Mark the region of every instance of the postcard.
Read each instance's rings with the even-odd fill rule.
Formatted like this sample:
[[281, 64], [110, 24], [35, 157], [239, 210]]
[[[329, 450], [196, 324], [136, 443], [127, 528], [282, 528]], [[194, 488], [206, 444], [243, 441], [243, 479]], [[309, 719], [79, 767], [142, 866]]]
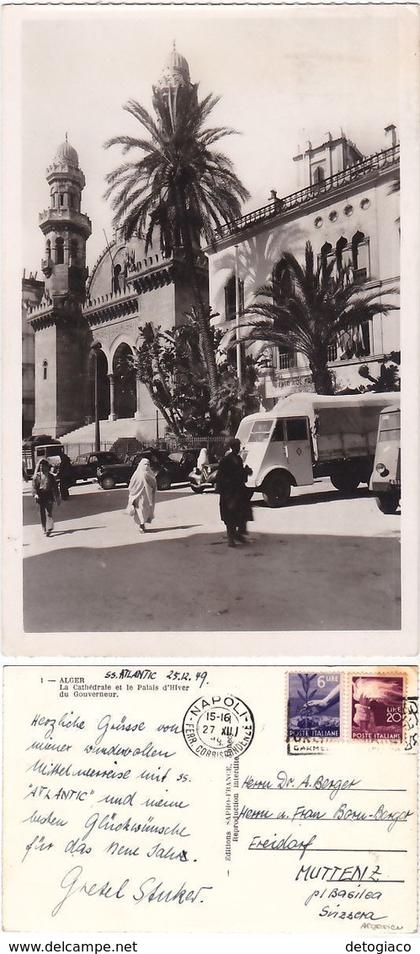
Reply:
[[417, 674], [415, 667], [332, 667], [222, 666], [173, 668], [151, 665], [6, 666], [4, 673], [4, 929], [11, 931], [80, 931], [209, 932], [364, 932], [413, 932], [416, 928], [416, 877]]
[[[417, 554], [418, 498], [418, 254], [419, 142], [418, 7], [408, 4], [50, 4], [4, 6], [4, 216], [8, 253], [5, 266], [4, 427], [5, 652], [9, 655], [187, 657], [414, 655], [418, 645]], [[22, 402], [8, 400], [22, 377]]]

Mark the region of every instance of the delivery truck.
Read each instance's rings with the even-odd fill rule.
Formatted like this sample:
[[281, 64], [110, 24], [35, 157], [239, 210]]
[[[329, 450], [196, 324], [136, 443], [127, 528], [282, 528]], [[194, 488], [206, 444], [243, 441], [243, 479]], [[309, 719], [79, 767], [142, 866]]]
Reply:
[[32, 478], [38, 462], [42, 458], [46, 458], [53, 468], [58, 469], [64, 454], [64, 446], [57, 440], [50, 439], [48, 442], [37, 443], [33, 438], [23, 442], [22, 449], [22, 475], [24, 480], [28, 481]]
[[320, 395], [308, 393], [298, 393], [279, 400], [271, 411], [252, 414], [242, 419], [236, 436], [241, 442], [243, 459], [252, 470], [246, 486], [262, 493], [265, 501], [271, 507], [281, 506], [289, 499], [292, 487], [311, 485], [319, 477], [329, 477], [336, 488], [343, 493], [352, 493], [361, 483], [370, 484], [377, 438], [379, 415], [383, 408], [399, 403], [399, 393], [391, 392], [380, 394], [370, 392], [357, 395]]
[[399, 507], [401, 492], [401, 465], [400, 410], [399, 405], [393, 405], [383, 409], [380, 414], [375, 458], [370, 486], [372, 491], [376, 496], [377, 504], [380, 510], [385, 514], [394, 514]]

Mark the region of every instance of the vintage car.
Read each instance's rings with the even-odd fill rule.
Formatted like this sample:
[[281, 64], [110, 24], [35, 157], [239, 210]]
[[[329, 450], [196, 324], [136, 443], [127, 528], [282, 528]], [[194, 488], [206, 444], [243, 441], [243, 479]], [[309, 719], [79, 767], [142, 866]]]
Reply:
[[90, 453], [85, 455], [81, 455], [71, 460], [71, 465], [74, 482], [81, 480], [85, 481], [93, 479], [97, 477], [98, 466], [105, 464], [116, 464], [120, 462], [118, 456], [114, 453], [110, 451], [99, 451]]
[[189, 474], [197, 458], [198, 451], [188, 450], [169, 453], [163, 450], [151, 448], [147, 448], [128, 458], [124, 463], [104, 464], [99, 466], [97, 477], [100, 486], [105, 490], [113, 489], [116, 485], [128, 485], [141, 458], [154, 459], [160, 464], [156, 477], [158, 490], [168, 490], [172, 484], [186, 482]]

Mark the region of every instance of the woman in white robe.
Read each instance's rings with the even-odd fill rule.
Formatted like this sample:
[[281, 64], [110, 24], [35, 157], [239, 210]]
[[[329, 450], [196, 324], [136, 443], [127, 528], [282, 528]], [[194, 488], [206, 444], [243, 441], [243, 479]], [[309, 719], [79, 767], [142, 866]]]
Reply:
[[128, 491], [129, 495], [128, 500], [128, 513], [133, 517], [141, 532], [146, 532], [146, 524], [152, 521], [154, 514], [156, 487], [156, 479], [148, 459], [144, 458], [140, 461], [130, 481]]

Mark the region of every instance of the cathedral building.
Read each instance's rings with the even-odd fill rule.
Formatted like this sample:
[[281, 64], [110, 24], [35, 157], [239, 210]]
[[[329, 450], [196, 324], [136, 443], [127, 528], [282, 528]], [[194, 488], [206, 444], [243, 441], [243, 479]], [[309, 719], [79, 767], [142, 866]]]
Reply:
[[[280, 199], [273, 189], [267, 205], [249, 213], [217, 231], [215, 246], [206, 249], [209, 259], [210, 301], [214, 312], [220, 315], [219, 321], [226, 330], [224, 345], [235, 338], [235, 325], [240, 327], [243, 308], [251, 305], [259, 289], [272, 279], [275, 268], [283, 253], [292, 253], [303, 265], [306, 241], [311, 242], [316, 262], [321, 264], [335, 258], [337, 267], [347, 270], [348, 280], [365, 281], [368, 293], [377, 292], [382, 299], [398, 306], [399, 298], [388, 290], [398, 287], [400, 267], [399, 168], [399, 146], [395, 125], [386, 127], [384, 147], [373, 155], [366, 156], [342, 133], [335, 139], [329, 132], [321, 144], [313, 146], [310, 142], [293, 157], [297, 174], [297, 191]], [[386, 315], [379, 314], [370, 321], [343, 334], [329, 349], [329, 365], [339, 389], [356, 388], [365, 382], [358, 372], [361, 365], [367, 365], [372, 376], [377, 376], [383, 356], [399, 350], [399, 311], [395, 310]], [[305, 357], [289, 348], [268, 348], [260, 343], [251, 347], [259, 356], [262, 400], [268, 409], [281, 397], [298, 390], [313, 390], [312, 378]]]
[[[181, 246], [168, 256], [162, 254], [158, 233], [147, 251], [141, 235], [127, 241], [117, 231], [88, 274], [86, 251], [92, 224], [81, 203], [85, 180], [76, 150], [65, 138], [45, 172], [50, 194], [48, 208], [38, 216], [46, 244], [41, 266], [43, 282], [31, 277], [23, 280], [24, 370], [24, 433], [46, 434], [76, 443], [93, 443], [94, 389], [96, 367], [102, 442], [133, 436], [149, 440], [164, 433], [164, 426], [143, 382], [126, 373], [126, 358], [139, 343], [140, 330], [148, 321], [167, 330], [180, 324], [193, 302], [193, 293]], [[294, 156], [298, 190], [280, 199], [273, 190], [268, 204], [219, 229], [200, 266], [201, 289], [225, 331], [224, 345], [229, 346], [245, 307], [251, 304], [259, 288], [270, 280], [277, 263], [286, 250], [303, 262], [305, 244], [309, 239], [320, 264], [334, 257], [339, 267], [346, 267], [349, 277], [366, 281], [366, 288], [395, 303], [399, 300], [388, 296], [399, 280], [399, 147], [395, 126], [388, 126], [383, 148], [367, 157], [342, 133], [336, 139], [329, 132], [322, 143], [314, 147], [310, 142]], [[330, 348], [330, 365], [338, 388], [361, 386], [360, 367], [365, 363], [374, 376], [384, 356], [399, 349], [399, 315], [397, 311], [381, 315], [341, 336]], [[270, 348], [258, 345], [262, 402], [267, 409], [280, 397], [292, 391], [314, 388], [304, 356], [288, 348]], [[167, 98], [169, 110], [174, 111], [182, 87], [191, 84], [188, 62], [173, 48], [157, 85]]]
[[[193, 294], [181, 247], [168, 256], [162, 255], [158, 233], [147, 251], [143, 239], [138, 236], [126, 242], [118, 231], [99, 257], [89, 275], [86, 263], [86, 247], [91, 231], [91, 221], [82, 208], [82, 196], [85, 180], [77, 152], [65, 138], [47, 169], [46, 176], [49, 189], [49, 206], [40, 214], [39, 225], [45, 237], [45, 251], [41, 266], [45, 282], [24, 298], [25, 323], [30, 325], [34, 340], [35, 407], [33, 435], [46, 434], [72, 442], [93, 442], [94, 372], [96, 360], [98, 365], [98, 399], [102, 441], [111, 441], [120, 436], [150, 439], [163, 432], [163, 424], [144, 384], [133, 375], [127, 375], [125, 358], [139, 344], [139, 329], [148, 321], [167, 330], [181, 323], [193, 302]], [[180, 87], [191, 82], [187, 61], [173, 48], [158, 85], [167, 97], [169, 107], [174, 110]], [[208, 262], [204, 255], [199, 274], [204, 300], [208, 299]]]

